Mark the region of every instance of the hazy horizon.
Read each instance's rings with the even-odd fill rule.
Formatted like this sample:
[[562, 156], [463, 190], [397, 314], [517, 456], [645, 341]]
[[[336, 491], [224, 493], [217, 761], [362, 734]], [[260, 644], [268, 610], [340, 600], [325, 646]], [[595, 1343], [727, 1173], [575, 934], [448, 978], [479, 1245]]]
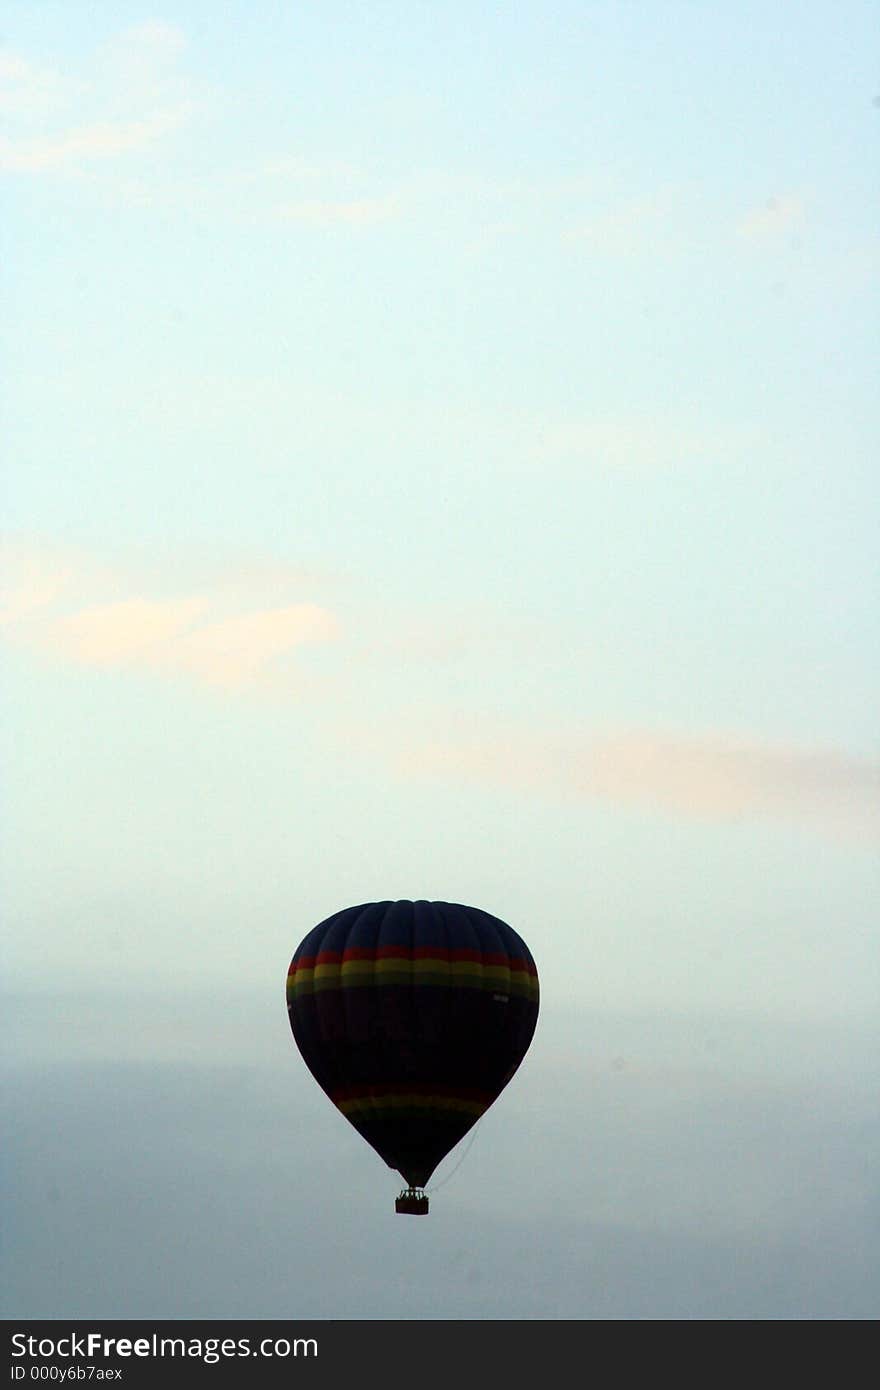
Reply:
[[392, 1201], [402, 1184], [322, 1095], [299, 1058], [277, 999], [241, 993], [230, 1021], [235, 996], [208, 1000], [93, 997], [43, 1017], [32, 994], [11, 1009], [2, 1085], [9, 1128], [3, 1315], [8, 1318], [538, 1318], [813, 1319], [874, 1317], [879, 1283], [875, 1170], [877, 1031], [825, 1027], [810, 1035], [773, 1020], [641, 1017], [547, 1009], [528, 1057], [498, 1102], [434, 1175], [426, 1221], [395, 1216]]

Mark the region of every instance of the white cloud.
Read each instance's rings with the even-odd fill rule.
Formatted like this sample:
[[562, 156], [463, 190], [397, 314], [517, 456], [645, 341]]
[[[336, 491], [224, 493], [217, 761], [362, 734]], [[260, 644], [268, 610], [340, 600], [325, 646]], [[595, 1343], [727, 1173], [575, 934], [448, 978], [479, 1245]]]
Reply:
[[64, 98], [68, 85], [55, 70], [33, 63], [23, 56], [8, 49], [0, 51], [0, 113], [8, 119], [30, 119], [46, 117]]
[[187, 671], [209, 683], [229, 687], [255, 683], [280, 658], [305, 643], [333, 640], [339, 633], [339, 625], [334, 615], [326, 608], [313, 603], [302, 603], [275, 609], [261, 610], [202, 624], [164, 650], [162, 664], [168, 670]]
[[186, 45], [186, 36], [179, 26], [160, 20], [149, 20], [130, 27], [119, 35], [113, 46], [116, 52], [127, 52], [141, 55], [150, 54], [154, 60], [167, 61], [176, 59]]
[[159, 601], [135, 598], [84, 608], [59, 620], [47, 633], [48, 642], [64, 654], [83, 664], [102, 666], [153, 663], [167, 652], [169, 641], [204, 614], [207, 605], [203, 598], [190, 598]]
[[111, 572], [88, 557], [61, 556], [50, 547], [20, 544], [7, 552], [4, 637], [19, 647], [40, 652], [63, 661], [94, 668], [142, 670], [166, 677], [185, 676], [210, 685], [229, 688], [248, 686], [273, 687], [281, 662], [304, 644], [335, 640], [341, 630], [337, 617], [329, 608], [310, 600], [280, 602], [281, 591], [306, 588], [306, 580], [295, 571], [270, 571], [271, 582], [261, 588], [253, 574], [240, 584], [232, 578], [218, 578], [202, 585], [198, 593], [164, 593], [142, 573]]
[[756, 816], [807, 817], [830, 831], [876, 836], [880, 827], [880, 762], [831, 748], [796, 748], [719, 735], [685, 737], [647, 730], [605, 735], [535, 734], [518, 730], [504, 736], [490, 732], [415, 741], [397, 755], [398, 768], [407, 774], [460, 778], [509, 787], [524, 792], [644, 805], [694, 819], [711, 820], [739, 819]]
[[3, 549], [0, 576], [0, 626], [15, 624], [52, 604], [64, 590], [70, 578], [70, 565], [68, 559], [57, 551], [49, 551], [19, 543], [7, 543]]
[[397, 200], [391, 196], [378, 198], [334, 199], [303, 199], [278, 205], [277, 214], [285, 220], [301, 222], [317, 226], [340, 225], [354, 227], [370, 226], [391, 218], [397, 212]]
[[755, 244], [769, 244], [780, 240], [784, 235], [793, 231], [804, 221], [805, 206], [801, 196], [789, 193], [769, 198], [759, 207], [753, 208], [740, 220], [737, 230], [742, 239]]
[[559, 420], [549, 419], [532, 429], [531, 455], [540, 462], [577, 460], [601, 470], [622, 470], [675, 467], [698, 458], [713, 458], [740, 450], [746, 441], [744, 430], [711, 430], [695, 420], [634, 415], [630, 417]]
[[195, 93], [190, 77], [182, 71], [178, 61], [186, 40], [178, 27], [153, 20], [123, 32], [97, 52], [80, 70], [60, 73], [35, 63], [23, 54], [0, 50], [0, 111], [16, 119], [16, 131], [0, 138], [0, 169], [10, 173], [68, 173], [152, 147], [182, 126], [196, 107]]
[[649, 245], [654, 246], [669, 217], [669, 197], [665, 194], [658, 194], [642, 199], [626, 201], [606, 209], [594, 212], [567, 226], [563, 234], [565, 241], [584, 243], [592, 251], [618, 256], [632, 254]]
[[189, 108], [184, 106], [175, 110], [156, 112], [135, 121], [105, 122], [73, 128], [58, 135], [30, 137], [18, 140], [0, 137], [0, 170], [29, 173], [66, 171], [99, 161], [111, 159], [149, 147], [179, 127], [189, 115]]

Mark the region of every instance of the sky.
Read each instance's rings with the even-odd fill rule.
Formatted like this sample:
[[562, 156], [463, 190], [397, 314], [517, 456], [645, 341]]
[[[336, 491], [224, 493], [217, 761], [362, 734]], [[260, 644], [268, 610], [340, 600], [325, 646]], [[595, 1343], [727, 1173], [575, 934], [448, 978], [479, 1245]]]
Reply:
[[[877, 503], [878, 135], [877, 9], [874, 4], [508, 3], [87, 4], [27, 2], [0, 9], [0, 185], [2, 189], [3, 877], [7, 1103], [18, 1117], [7, 1177], [17, 1213], [5, 1281], [10, 1316], [635, 1317], [875, 1317], [878, 1297], [876, 1178], [878, 807]], [[417, 1232], [388, 1218], [388, 1172], [315, 1087], [288, 1035], [280, 985], [293, 950], [311, 926], [345, 905], [394, 897], [472, 903], [508, 921], [530, 944], [542, 982], [541, 1018], [530, 1054]], [[313, 1276], [278, 1292], [288, 1239], [278, 1212], [308, 1234]]]

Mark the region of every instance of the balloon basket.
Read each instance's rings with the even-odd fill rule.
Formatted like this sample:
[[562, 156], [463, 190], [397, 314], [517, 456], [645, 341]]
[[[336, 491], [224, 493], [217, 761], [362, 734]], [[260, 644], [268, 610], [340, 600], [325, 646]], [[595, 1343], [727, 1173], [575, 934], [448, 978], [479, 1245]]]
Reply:
[[424, 1215], [429, 1213], [429, 1199], [422, 1189], [409, 1187], [403, 1190], [395, 1200], [395, 1213], [402, 1214]]

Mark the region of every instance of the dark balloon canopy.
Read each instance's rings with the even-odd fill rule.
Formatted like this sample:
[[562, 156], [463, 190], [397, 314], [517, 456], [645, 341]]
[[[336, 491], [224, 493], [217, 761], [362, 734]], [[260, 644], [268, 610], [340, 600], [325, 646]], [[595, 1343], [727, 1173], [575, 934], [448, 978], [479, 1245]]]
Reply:
[[[411, 1189], [422, 1189], [439, 1163], [499, 1095], [523, 1059], [533, 1036], [538, 1016], [538, 979], [534, 961], [523, 939], [504, 922], [478, 909], [442, 902], [387, 901], [350, 907], [326, 919], [307, 934], [292, 958], [287, 980], [288, 1014], [294, 1038], [311, 1073], [335, 1105], [389, 1165], [400, 1172]], [[397, 1210], [427, 1211], [424, 1195], [413, 1191]]]

